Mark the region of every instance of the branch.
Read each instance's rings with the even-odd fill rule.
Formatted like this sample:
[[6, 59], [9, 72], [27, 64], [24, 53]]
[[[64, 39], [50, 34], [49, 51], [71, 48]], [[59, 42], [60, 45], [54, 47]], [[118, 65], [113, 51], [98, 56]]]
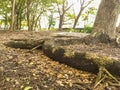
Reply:
[[59, 15], [61, 14], [60, 9], [60, 8], [57, 0], [57, 5], [58, 9], [57, 7]]
[[85, 2], [85, 0], [81, 1], [83, 0], [80, 0], [80, 5], [82, 8]]
[[73, 5], [72, 3], [68, 8], [66, 8], [64, 12], [68, 11]]
[[65, 0], [63, 0], [62, 10], [64, 14], [65, 11]]
[[90, 0], [84, 7], [83, 5], [83, 9], [87, 7], [88, 5], [92, 3], [93, 0]]

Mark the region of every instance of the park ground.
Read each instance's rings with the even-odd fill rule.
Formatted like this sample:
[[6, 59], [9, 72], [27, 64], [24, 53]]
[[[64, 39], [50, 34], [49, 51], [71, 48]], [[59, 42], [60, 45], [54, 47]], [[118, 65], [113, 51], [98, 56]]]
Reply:
[[[47, 36], [54, 32], [43, 31], [39, 32], [15, 31], [17, 32], [4, 31], [0, 31], [0, 90], [92, 90], [92, 88], [94, 85], [95, 79], [97, 76], [98, 75], [94, 74], [80, 70], [76, 69], [64, 64], [60, 63], [57, 61], [55, 61], [44, 55], [45, 54], [41, 51], [43, 50], [36, 50], [30, 51], [27, 49], [21, 49], [17, 48], [17, 49], [9, 47], [6, 47], [3, 43], [10, 41], [10, 39], [23, 38], [34, 38], [38, 39], [41, 36]], [[110, 79], [103, 82], [97, 86], [95, 90], [120, 90], [120, 87], [116, 85], [109, 85], [108, 82], [111, 81]], [[117, 48], [116, 52], [107, 52], [110, 54], [120, 54], [119, 50]], [[113, 50], [111, 49], [109, 45], [108, 49], [106, 46], [105, 51]], [[94, 48], [94, 51], [99, 52], [99, 51]], [[117, 77], [119, 81], [120, 79], [120, 77], [118, 76]], [[86, 48], [92, 48], [87, 46]], [[96, 47], [99, 48], [99, 46]]]

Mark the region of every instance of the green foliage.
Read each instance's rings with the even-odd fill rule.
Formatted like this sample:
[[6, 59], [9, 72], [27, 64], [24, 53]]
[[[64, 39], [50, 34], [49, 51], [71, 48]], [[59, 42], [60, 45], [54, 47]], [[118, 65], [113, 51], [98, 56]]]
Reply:
[[[88, 8], [88, 9], [85, 13], [81, 15], [83, 19], [84, 22], [88, 21], [89, 19], [90, 14], [91, 15], [95, 15], [96, 14], [96, 10], [98, 10], [94, 7], [92, 7]], [[92, 28], [91, 25], [87, 24], [85, 24], [84, 27], [85, 28], [81, 31], [87, 33], [91, 33], [92, 32]]]
[[57, 29], [53, 27], [52, 27], [48, 30], [53, 31], [57, 31]]
[[96, 14], [96, 10], [98, 10], [94, 7], [90, 7], [88, 10], [87, 12], [86, 10], [86, 13], [94, 15]]
[[81, 32], [81, 30], [77, 29], [67, 28], [62, 29], [66, 32]]
[[63, 0], [54, 0], [55, 2], [59, 4], [63, 4]]
[[89, 25], [85, 25], [83, 30], [82, 31], [82, 32], [87, 33], [91, 33], [92, 31], [92, 27]]
[[78, 32], [87, 33], [91, 33], [92, 31], [92, 27], [89, 25], [85, 25], [85, 26], [82, 30], [82, 28], [75, 29], [69, 28], [64, 28], [63, 30], [66, 32]]
[[94, 7], [92, 7], [88, 8], [88, 9], [85, 13], [81, 15], [83, 19], [83, 21], [87, 21], [89, 19], [89, 15], [95, 15], [96, 14], [96, 10], [98, 10]]
[[75, 14], [73, 14], [69, 12], [67, 13], [66, 13], [68, 18], [71, 19], [75, 19]]
[[2, 20], [0, 20], [0, 25], [2, 25]]
[[89, 20], [88, 19], [88, 15], [84, 14], [81, 14], [81, 15], [83, 19], [83, 21]]
[[[65, 12], [64, 18], [63, 23], [64, 21], [63, 25], [69, 25], [69, 26], [73, 24], [73, 21], [76, 17], [74, 11], [70, 11], [72, 10], [72, 7], [69, 11], [69, 8], [73, 5], [71, 4], [70, 6], [69, 0], [20, 0], [16, 0], [15, 11], [15, 24], [13, 25], [17, 25], [15, 27], [15, 29], [20, 29], [27, 26], [28, 25], [27, 22], [27, 17], [26, 13], [27, 7], [27, 1], [30, 3], [29, 8], [29, 18], [31, 23], [31, 27], [33, 27], [33, 29], [39, 28], [39, 26], [38, 26], [40, 22], [38, 21], [41, 21], [41, 17], [43, 17], [43, 16], [48, 18], [48, 25], [50, 25], [50, 29], [54, 29], [55, 27], [57, 15], [58, 13], [59, 15], [62, 14], [64, 10]], [[12, 5], [11, 0], [0, 0], [0, 16], [2, 16], [0, 21], [0, 26], [1, 24], [4, 25], [5, 27], [9, 27], [11, 20], [11, 9]], [[82, 15], [83, 20], [86, 21], [89, 19], [89, 15], [92, 14], [90, 15], [94, 15], [96, 14], [95, 9], [96, 11], [95, 7], [91, 7], [83, 14]], [[75, 32], [80, 32], [80, 30], [76, 30], [70, 29], [66, 31]], [[59, 14], [58, 10], [59, 9], [60, 12]], [[64, 9], [61, 8], [65, 7], [64, 8]], [[64, 2], [64, 6], [63, 4]], [[57, 7], [58, 4], [58, 8]]]
[[10, 15], [7, 15], [11, 13], [11, 4], [9, 0], [1, 0], [0, 5], [0, 15], [2, 16], [2, 20], [1, 20], [3, 24], [4, 22], [5, 24], [6, 20], [10, 21]]
[[56, 26], [55, 25], [55, 20], [53, 16], [53, 14], [52, 14], [49, 16], [48, 17], [49, 28]]

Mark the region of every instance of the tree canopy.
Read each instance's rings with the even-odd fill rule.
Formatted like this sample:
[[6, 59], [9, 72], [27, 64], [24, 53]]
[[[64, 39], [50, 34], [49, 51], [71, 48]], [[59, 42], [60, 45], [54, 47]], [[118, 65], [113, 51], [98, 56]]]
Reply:
[[[5, 28], [2, 29], [9, 29], [12, 22], [13, 21], [14, 21], [12, 30], [22, 30], [26, 28], [31, 31], [32, 30], [41, 29], [41, 25], [42, 27], [45, 26], [46, 25], [45, 29], [49, 28], [50, 30], [51, 26], [52, 25], [53, 25], [52, 28], [58, 28], [60, 29], [68, 27], [69, 28], [74, 28], [78, 25], [80, 20], [82, 23], [82, 19], [79, 19], [81, 17], [82, 18], [82, 14], [84, 14], [85, 10], [87, 13], [90, 4], [92, 4], [93, 0], [74, 0], [33, 0], [35, 1], [29, 0], [15, 0], [15, 2], [14, 4], [13, 2], [14, 0], [8, 1], [10, 0], [1, 0], [0, 7], [0, 26]], [[79, 9], [77, 9], [81, 11], [77, 11], [78, 14], [78, 12], [80, 13], [79, 15], [75, 14], [76, 12], [76, 6], [78, 2], [79, 4]], [[52, 18], [52, 21], [49, 20]], [[70, 23], [70, 25], [68, 24], [66, 23]], [[14, 7], [14, 8], [11, 7], [15, 6]], [[43, 24], [44, 21], [44, 25]], [[73, 24], [74, 23], [76, 24]]]

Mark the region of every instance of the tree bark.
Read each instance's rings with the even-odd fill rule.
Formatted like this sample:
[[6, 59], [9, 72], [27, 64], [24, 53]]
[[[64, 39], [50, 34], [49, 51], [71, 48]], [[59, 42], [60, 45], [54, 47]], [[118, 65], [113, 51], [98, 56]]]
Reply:
[[85, 1], [87, 0], [80, 0], [80, 10], [76, 18], [75, 19], [73, 26], [73, 28], [74, 30], [76, 26], [83, 11], [88, 5], [92, 3], [93, 0], [86, 1], [88, 2], [86, 4]]
[[31, 31], [32, 30], [31, 26], [30, 15], [30, 6], [31, 0], [27, 0], [27, 21], [28, 27], [28, 31]]
[[41, 14], [35, 19], [34, 24], [34, 29], [35, 31], [37, 27], [38, 30], [38, 21], [41, 19], [39, 19], [41, 16]]
[[5, 19], [4, 26], [5, 24], [4, 30], [8, 29], [8, 15], [9, 14], [5, 13]]
[[73, 28], [74, 30], [76, 26], [80, 16], [82, 13], [83, 9], [81, 7], [81, 11], [80, 9], [79, 13], [75, 19], [73, 26]]
[[10, 31], [14, 31], [14, 27], [15, 17], [15, 0], [12, 0], [14, 1], [10, 1], [12, 2], [12, 6], [11, 17], [11, 24], [9, 29]]
[[99, 41], [103, 42], [107, 43], [105, 42], [110, 42], [110, 41], [115, 39], [116, 32], [115, 31], [116, 25], [116, 21], [117, 21], [120, 8], [119, 3], [120, 5], [120, 1], [118, 0], [102, 0], [100, 5], [99, 8], [96, 18], [94, 25], [93, 32], [92, 31], [92, 36], [99, 40]]
[[64, 14], [62, 14], [61, 16], [60, 14], [59, 26], [59, 31], [63, 30], [62, 29], [63, 23], [64, 19], [63, 21], [64, 17]]
[[61, 0], [63, 1], [62, 6], [62, 8], [59, 7], [59, 3], [57, 1], [57, 5], [60, 18], [59, 16], [60, 20], [59, 18], [59, 29], [57, 30], [62, 30], [62, 28], [64, 21], [64, 16], [66, 12], [70, 9], [72, 5], [71, 5], [68, 7], [66, 3], [68, 1], [65, 0]]
[[13, 39], [9, 42], [3, 44], [9, 47], [19, 48], [24, 49], [31, 49], [39, 45], [39, 47], [41, 47], [44, 41], [44, 39], [37, 40], [29, 39]]
[[116, 30], [117, 33], [120, 33], [120, 22], [119, 25]]

